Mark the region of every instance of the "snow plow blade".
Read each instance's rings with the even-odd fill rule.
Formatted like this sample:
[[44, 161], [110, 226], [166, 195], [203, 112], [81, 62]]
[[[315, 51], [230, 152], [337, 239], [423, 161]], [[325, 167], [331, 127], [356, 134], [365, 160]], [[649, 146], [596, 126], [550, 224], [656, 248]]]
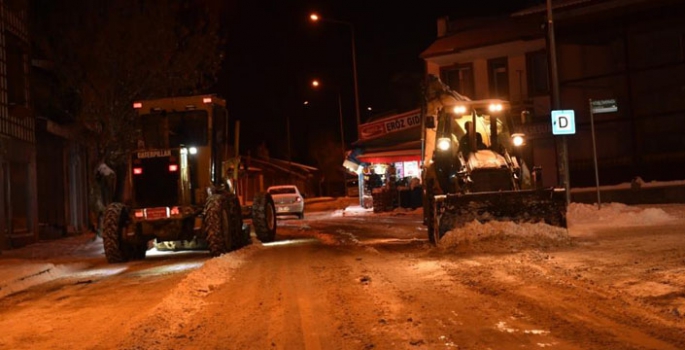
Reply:
[[446, 232], [464, 225], [474, 220], [484, 223], [490, 221], [510, 221], [518, 223], [534, 223], [543, 222], [547, 224], [567, 228], [566, 213], [567, 209], [566, 192], [564, 188], [548, 188], [544, 189], [525, 190], [505, 192], [481, 192], [475, 193], [439, 195], [435, 197], [434, 217], [435, 221], [433, 226], [435, 242], [439, 241]]

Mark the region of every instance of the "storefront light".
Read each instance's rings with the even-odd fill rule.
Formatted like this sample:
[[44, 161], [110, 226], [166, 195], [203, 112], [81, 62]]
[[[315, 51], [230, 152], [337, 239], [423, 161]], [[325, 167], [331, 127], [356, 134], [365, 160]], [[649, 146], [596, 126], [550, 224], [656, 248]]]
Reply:
[[359, 164], [356, 163], [346, 159], [343, 163], [343, 166], [350, 171], [358, 173], [360, 171], [360, 167]]

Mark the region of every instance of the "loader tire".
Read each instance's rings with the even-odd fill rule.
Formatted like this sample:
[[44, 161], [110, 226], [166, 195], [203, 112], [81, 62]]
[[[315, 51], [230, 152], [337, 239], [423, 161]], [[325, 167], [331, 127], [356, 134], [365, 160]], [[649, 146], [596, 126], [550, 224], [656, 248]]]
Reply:
[[423, 202], [424, 208], [424, 216], [423, 220], [427, 228], [428, 239], [431, 244], [436, 245], [442, 236], [436, 237], [438, 234], [435, 230], [435, 218], [434, 207], [435, 199], [434, 178], [427, 178], [424, 186], [425, 190], [424, 198]]
[[271, 242], [275, 239], [276, 231], [276, 214], [274, 202], [272, 197], [269, 193], [263, 192], [255, 194], [252, 207], [252, 220], [257, 238], [264, 243]]
[[550, 225], [555, 226], [566, 228], [567, 228], [566, 214], [563, 212], [557, 212], [548, 217], [544, 219], [545, 223]]
[[446, 233], [458, 227], [463, 226], [463, 214], [452, 212], [446, 212], [441, 216], [438, 231], [438, 236], [439, 234], [438, 240], [445, 236]]
[[103, 220], [102, 236], [104, 249], [108, 263], [119, 263], [137, 259], [144, 259], [147, 248], [147, 244], [143, 245], [134, 245], [124, 242], [122, 238], [130, 221], [128, 213], [128, 208], [121, 203], [112, 203], [106, 209]]
[[474, 221], [482, 223], [493, 220], [487, 213], [485, 214], [479, 213], [478, 210], [471, 208], [468, 205], [463, 207], [454, 207], [447, 210], [441, 215], [439, 222], [439, 227], [437, 231], [437, 239], [438, 241], [450, 231], [460, 228]]
[[236, 233], [231, 233], [231, 213], [229, 212], [230, 198], [223, 194], [214, 194], [207, 199], [204, 212], [203, 228], [206, 238], [210, 254], [216, 257], [228, 252], [233, 248], [234, 236]]

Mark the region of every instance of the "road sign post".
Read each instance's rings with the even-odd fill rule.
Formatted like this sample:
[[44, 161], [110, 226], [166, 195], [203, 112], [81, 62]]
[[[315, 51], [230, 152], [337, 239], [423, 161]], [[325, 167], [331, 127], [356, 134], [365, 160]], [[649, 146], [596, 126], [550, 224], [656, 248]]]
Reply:
[[596, 142], [594, 124], [594, 114], [595, 110], [593, 107], [593, 103], [592, 99], [589, 99], [590, 111], [591, 131], [593, 151], [593, 155], [595, 175], [598, 209], [601, 209], [601, 202], [599, 185], [598, 168], [597, 156], [596, 147]]
[[590, 118], [591, 124], [591, 130], [593, 150], [593, 155], [595, 175], [597, 197], [597, 201], [598, 209], [601, 209], [601, 204], [599, 184], [598, 169], [598, 165], [596, 147], [596, 141], [594, 123], [594, 114], [609, 113], [618, 111], [618, 107], [615, 99], [609, 99], [593, 101], [592, 99], [589, 99]]

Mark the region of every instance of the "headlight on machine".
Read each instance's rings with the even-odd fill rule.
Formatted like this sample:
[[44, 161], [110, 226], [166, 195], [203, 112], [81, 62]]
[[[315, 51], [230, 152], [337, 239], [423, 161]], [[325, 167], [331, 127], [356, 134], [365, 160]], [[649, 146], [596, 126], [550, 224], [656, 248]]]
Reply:
[[438, 139], [437, 146], [439, 150], [445, 151], [449, 149], [451, 145], [451, 141], [450, 138], [444, 137], [442, 137]]
[[518, 133], [516, 134], [512, 134], [511, 139], [512, 137], [512, 143], [516, 148], [525, 144], [525, 135], [523, 134]]
[[495, 112], [502, 111], [503, 107], [502, 104], [498, 103], [491, 103], [488, 108], [490, 110], [488, 111]]
[[192, 147], [192, 146], [190, 147], [184, 147], [180, 149], [181, 154], [187, 155], [188, 154], [193, 155], [197, 154], [198, 150], [196, 147]]
[[466, 107], [462, 105], [458, 105], [453, 108], [453, 112], [458, 115], [462, 115], [466, 113]]

